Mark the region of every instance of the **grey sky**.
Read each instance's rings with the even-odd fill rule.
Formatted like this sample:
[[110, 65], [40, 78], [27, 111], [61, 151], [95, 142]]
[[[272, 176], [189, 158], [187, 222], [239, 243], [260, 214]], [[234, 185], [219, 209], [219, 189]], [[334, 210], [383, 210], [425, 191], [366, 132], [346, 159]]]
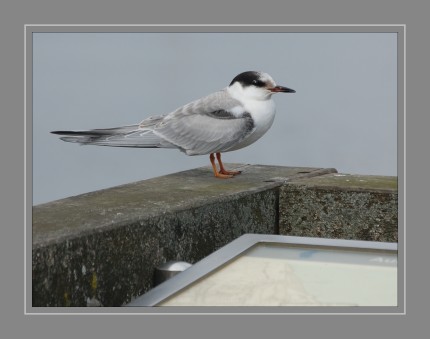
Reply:
[[[49, 132], [53, 130], [86, 129], [112, 127], [136, 123], [151, 115], [167, 113], [188, 102], [227, 86], [236, 74], [249, 70], [261, 70], [270, 74], [278, 84], [295, 89], [296, 94], [276, 94], [277, 115], [273, 126], [263, 138], [247, 148], [224, 154], [224, 162], [234, 162], [291, 166], [334, 167], [340, 172], [385, 175], [397, 175], [397, 37], [395, 33], [33, 33], [33, 201], [37, 204], [82, 193], [183, 170], [209, 165], [208, 156], [189, 157], [176, 150], [152, 149], [135, 149], [82, 146], [63, 142]], [[208, 178], [212, 179], [212, 173], [208, 170]]]

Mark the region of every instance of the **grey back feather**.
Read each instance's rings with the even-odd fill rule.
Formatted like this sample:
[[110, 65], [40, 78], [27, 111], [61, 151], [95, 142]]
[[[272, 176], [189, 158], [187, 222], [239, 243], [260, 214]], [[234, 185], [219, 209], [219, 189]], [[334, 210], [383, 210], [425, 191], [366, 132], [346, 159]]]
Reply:
[[240, 102], [230, 97], [225, 90], [221, 90], [201, 99], [192, 102], [178, 109], [165, 117], [153, 127], [154, 134], [176, 146], [189, 155], [198, 155], [226, 151], [234, 145], [242, 140], [251, 133], [254, 127], [252, 119], [248, 113], [244, 112], [241, 116], [237, 117], [228, 111], [236, 107], [241, 106]]
[[[240, 112], [241, 106], [240, 102], [230, 97], [224, 89], [188, 104], [167, 115], [153, 116], [143, 120], [140, 124], [106, 129], [98, 129], [86, 131], [55, 131], [51, 133], [63, 135], [62, 140], [75, 143], [118, 147], [159, 148], [177, 148], [189, 155], [198, 155], [226, 151], [247, 137], [254, 129], [253, 120], [248, 112]], [[235, 115], [230, 111], [237, 107], [240, 114]]]

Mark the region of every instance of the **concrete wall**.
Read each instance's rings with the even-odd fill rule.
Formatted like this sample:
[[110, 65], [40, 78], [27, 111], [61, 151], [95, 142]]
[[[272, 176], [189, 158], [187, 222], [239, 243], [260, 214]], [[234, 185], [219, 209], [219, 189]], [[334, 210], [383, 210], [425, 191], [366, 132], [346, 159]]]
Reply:
[[182, 260], [194, 263], [245, 233], [278, 234], [397, 242], [397, 177], [385, 177], [340, 175], [333, 169], [307, 168], [230, 164], [229, 168], [240, 168], [244, 173], [232, 179], [224, 180], [214, 178], [209, 167], [205, 167], [68, 198], [33, 207], [33, 235], [32, 296], [33, 306], [119, 306], [151, 289], [154, 267], [168, 260]]
[[398, 242], [398, 208], [397, 177], [369, 176], [341, 174], [330, 174], [304, 180], [298, 180], [286, 183], [280, 190], [280, 219], [279, 226], [280, 234], [298, 236], [333, 238], [391, 242]]

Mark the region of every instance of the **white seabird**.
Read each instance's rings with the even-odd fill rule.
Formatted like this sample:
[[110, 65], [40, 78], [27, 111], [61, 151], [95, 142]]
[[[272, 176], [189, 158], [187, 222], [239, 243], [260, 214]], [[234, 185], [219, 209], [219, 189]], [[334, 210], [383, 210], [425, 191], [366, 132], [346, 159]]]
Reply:
[[[202, 155], [209, 154], [214, 173], [217, 178], [231, 178], [240, 171], [228, 171], [224, 168], [221, 158], [221, 153], [237, 150], [253, 143], [265, 134], [272, 125], [275, 115], [275, 104], [271, 96], [276, 93], [296, 93], [292, 89], [277, 85], [271, 76], [264, 72], [248, 71], [236, 76], [226, 88], [189, 103], [168, 114], [149, 117], [138, 124], [113, 128], [82, 131], [54, 131], [50, 133], [63, 135], [60, 140], [88, 145], [120, 147], [153, 148], [175, 148], [189, 155]], [[219, 171], [215, 163], [215, 154], [219, 164]]]

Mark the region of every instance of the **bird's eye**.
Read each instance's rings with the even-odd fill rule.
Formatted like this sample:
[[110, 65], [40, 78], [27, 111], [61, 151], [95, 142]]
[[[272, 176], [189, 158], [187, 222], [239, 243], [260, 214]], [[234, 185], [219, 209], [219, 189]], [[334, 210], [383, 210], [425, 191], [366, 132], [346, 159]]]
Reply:
[[262, 87], [264, 86], [264, 82], [259, 80], [254, 80], [253, 79], [252, 84], [257, 87]]

